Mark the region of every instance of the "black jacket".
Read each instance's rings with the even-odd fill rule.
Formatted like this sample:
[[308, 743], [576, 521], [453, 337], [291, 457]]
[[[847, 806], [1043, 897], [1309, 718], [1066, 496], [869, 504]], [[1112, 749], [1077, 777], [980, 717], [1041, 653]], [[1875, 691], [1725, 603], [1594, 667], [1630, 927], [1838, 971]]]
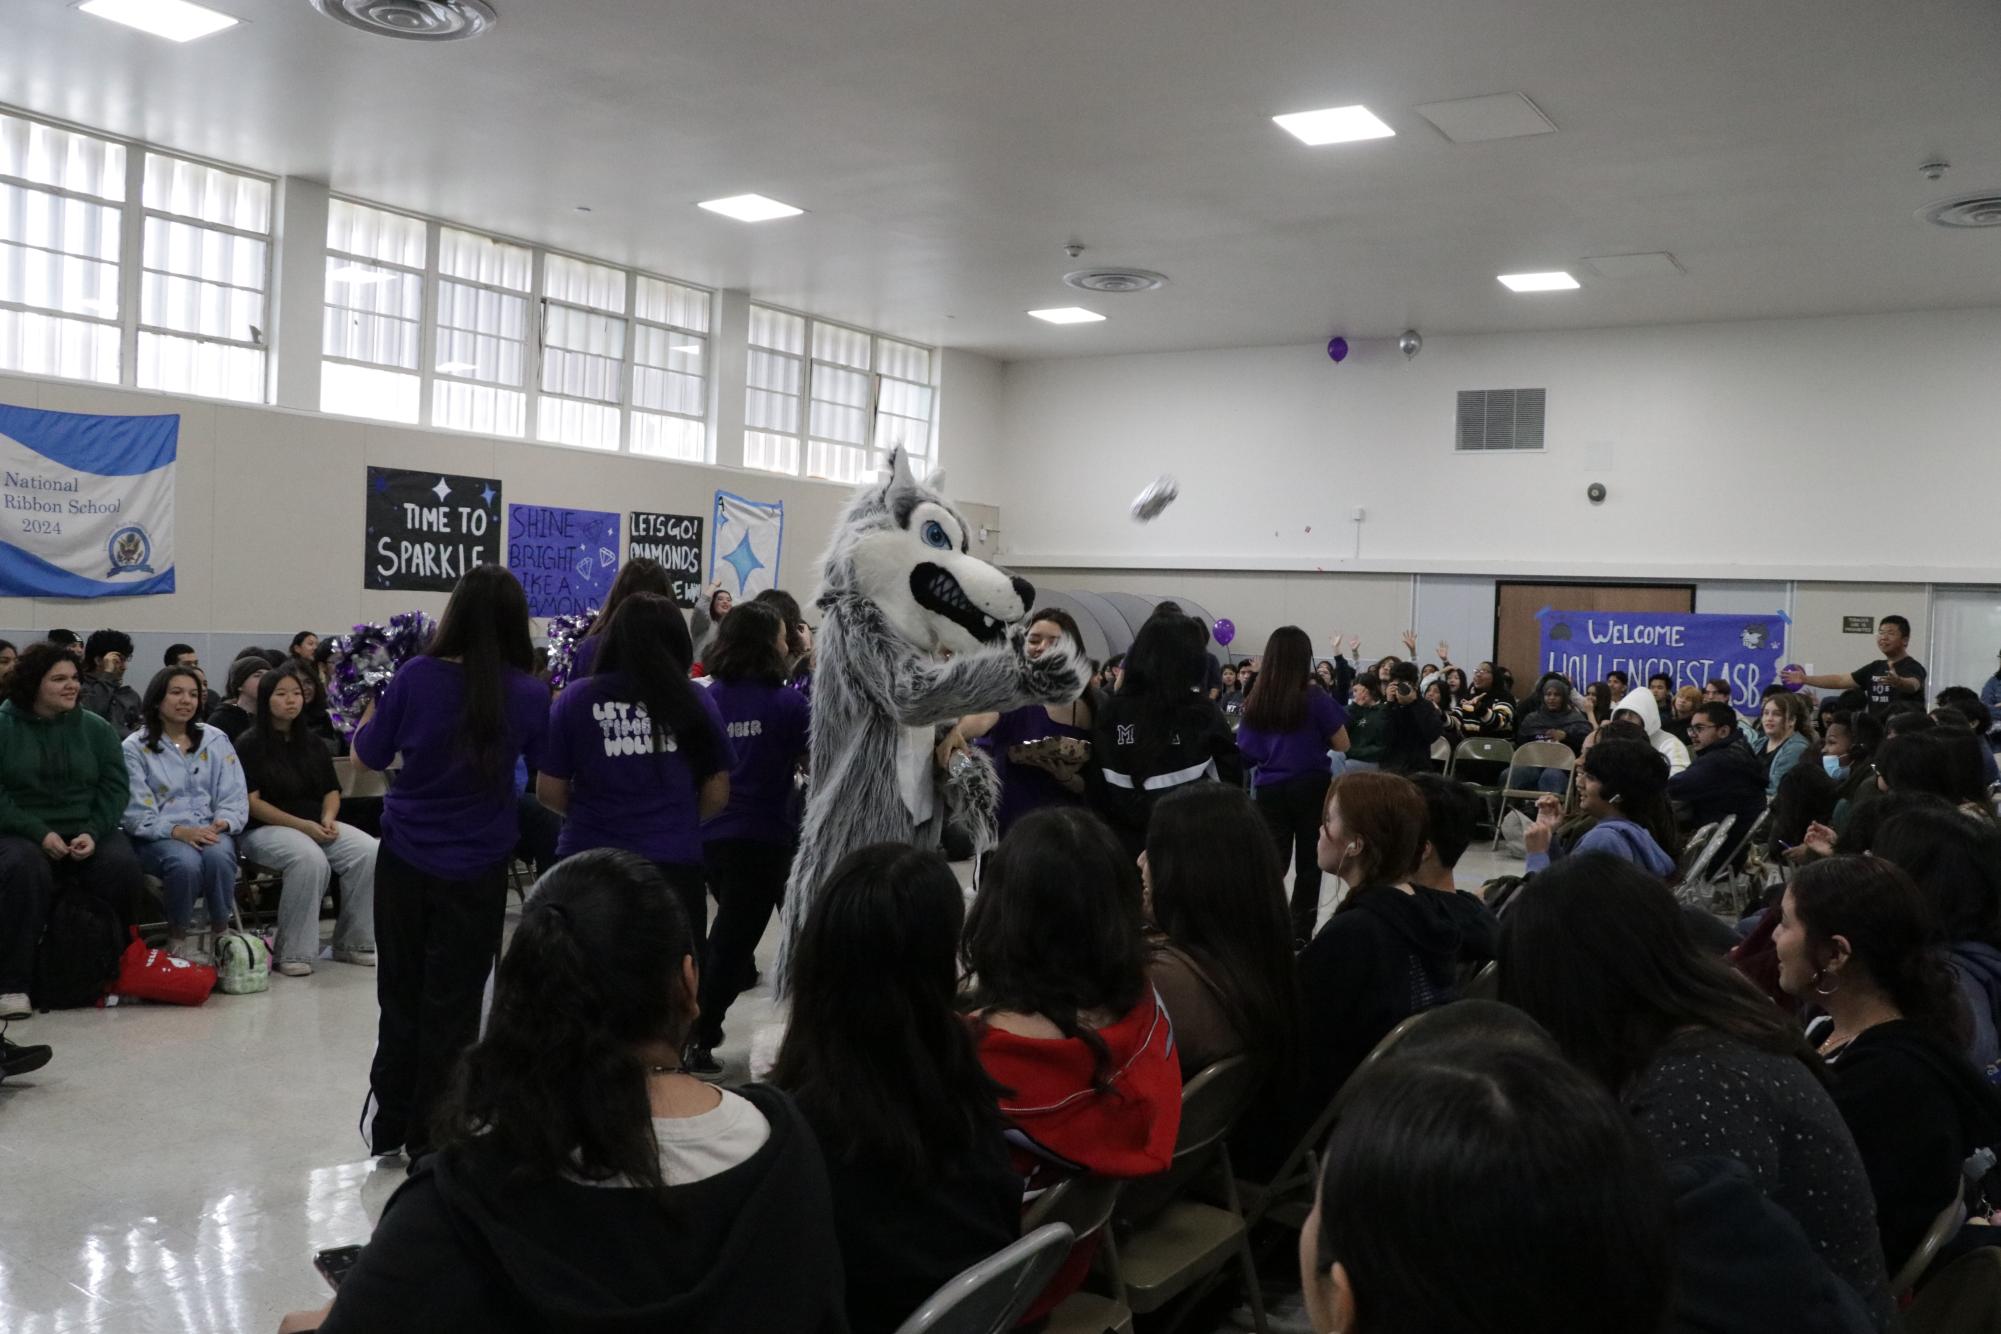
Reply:
[[1766, 806], [1766, 776], [1740, 731], [1733, 731], [1726, 742], [1709, 746], [1693, 754], [1689, 768], [1667, 780], [1670, 799], [1687, 807], [1689, 827], [1698, 829], [1732, 814], [1737, 818], [1729, 837], [1738, 842]]
[[83, 673], [81, 679], [80, 706], [110, 722], [121, 738], [136, 730], [144, 720], [141, 696], [129, 685], [95, 673]]
[[751, 1159], [704, 1181], [671, 1187], [666, 1209], [644, 1191], [555, 1181], [521, 1182], [455, 1149], [428, 1159], [390, 1199], [373, 1238], [341, 1287], [321, 1334], [442, 1334], [446, 1331], [534, 1331], [558, 1334], [779, 1330], [805, 1333], [845, 1331], [843, 1275], [825, 1170], [813, 1135], [787, 1096], [766, 1085], [740, 1088], [770, 1122], [770, 1139]]
[[1407, 704], [1389, 702], [1385, 704], [1384, 749], [1380, 764], [1383, 770], [1400, 773], [1427, 772], [1432, 769], [1431, 746], [1443, 732], [1443, 721], [1437, 709], [1421, 698]]
[[1135, 856], [1143, 847], [1152, 806], [1163, 796], [1191, 782], [1220, 781], [1235, 786], [1243, 785], [1244, 769], [1235, 738], [1218, 705], [1204, 695], [1192, 694], [1165, 712], [1154, 702], [1116, 693], [1105, 698], [1093, 717], [1092, 771], [1085, 776], [1095, 806]]

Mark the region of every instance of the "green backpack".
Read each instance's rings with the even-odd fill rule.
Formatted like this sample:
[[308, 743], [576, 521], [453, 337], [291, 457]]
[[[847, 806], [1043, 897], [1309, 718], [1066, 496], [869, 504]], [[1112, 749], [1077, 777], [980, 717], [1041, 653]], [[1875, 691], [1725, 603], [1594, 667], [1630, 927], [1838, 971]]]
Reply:
[[234, 929], [219, 932], [215, 938], [213, 953], [217, 974], [217, 989], [225, 994], [249, 994], [267, 991], [270, 985], [270, 949], [262, 938], [245, 930], [239, 914], [235, 919]]

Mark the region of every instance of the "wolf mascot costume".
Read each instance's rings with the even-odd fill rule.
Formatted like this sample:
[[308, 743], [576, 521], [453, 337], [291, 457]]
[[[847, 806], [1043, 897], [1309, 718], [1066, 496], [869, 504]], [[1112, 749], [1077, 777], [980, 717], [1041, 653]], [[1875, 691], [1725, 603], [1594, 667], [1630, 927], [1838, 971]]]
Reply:
[[1063, 640], [1032, 660], [1023, 653], [1024, 620], [1033, 609], [1033, 586], [970, 554], [965, 521], [938, 492], [941, 475], [917, 482], [901, 449], [891, 452], [887, 481], [867, 484], [851, 501], [824, 556], [814, 671], [811, 734], [812, 787], [785, 902], [777, 985], [785, 991], [792, 951], [822, 880], [846, 854], [884, 840], [936, 847], [949, 813], [971, 825], [976, 846], [991, 846], [999, 788], [992, 766], [980, 755], [960, 759], [942, 776], [932, 762], [938, 726], [968, 714], [1074, 701], [1087, 683], [1081, 647]]

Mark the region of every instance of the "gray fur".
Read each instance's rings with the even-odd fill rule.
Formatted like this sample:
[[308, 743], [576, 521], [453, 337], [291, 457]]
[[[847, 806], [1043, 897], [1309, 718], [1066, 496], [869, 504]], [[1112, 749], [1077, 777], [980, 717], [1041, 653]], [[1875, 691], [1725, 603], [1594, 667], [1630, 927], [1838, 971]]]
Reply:
[[[820, 884], [839, 860], [858, 848], [882, 841], [937, 847], [948, 811], [961, 814], [975, 831], [976, 847], [991, 846], [998, 802], [998, 779], [983, 756], [949, 776], [928, 769], [934, 798], [932, 815], [920, 825], [907, 805], [898, 783], [898, 752], [964, 715], [1075, 700], [1084, 690], [1086, 669], [1079, 646], [1059, 643], [1031, 661], [1021, 649], [1028, 607], [1008, 575], [965, 551], [965, 522], [937, 492], [938, 477], [919, 485], [898, 450], [887, 481], [866, 485], [851, 501], [823, 559], [822, 625], [816, 637], [811, 734], [811, 790], [782, 916], [783, 932], [775, 980], [780, 996], [787, 991], [791, 953]], [[983, 646], [964, 626], [920, 604], [913, 596], [910, 574], [921, 563], [948, 569], [976, 610], [1009, 626], [1001, 642]], [[919, 537], [927, 520], [940, 523], [947, 548], [925, 547]]]

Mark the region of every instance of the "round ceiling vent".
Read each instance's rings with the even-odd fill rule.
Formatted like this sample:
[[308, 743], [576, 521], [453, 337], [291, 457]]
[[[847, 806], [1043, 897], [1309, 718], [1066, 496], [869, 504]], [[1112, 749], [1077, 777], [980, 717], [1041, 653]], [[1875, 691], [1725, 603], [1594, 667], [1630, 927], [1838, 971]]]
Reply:
[[2001, 227], [2001, 191], [1944, 201], [1930, 206], [1921, 211], [1920, 217], [1938, 226], [1952, 228], [1988, 228]]
[[313, 7], [326, 16], [369, 33], [408, 40], [443, 41], [466, 39], [481, 35], [497, 23], [498, 16], [487, 0], [311, 0]]
[[1164, 274], [1140, 269], [1110, 268], [1095, 268], [1065, 274], [1064, 282], [1073, 288], [1100, 293], [1120, 294], [1155, 290], [1168, 282]]

